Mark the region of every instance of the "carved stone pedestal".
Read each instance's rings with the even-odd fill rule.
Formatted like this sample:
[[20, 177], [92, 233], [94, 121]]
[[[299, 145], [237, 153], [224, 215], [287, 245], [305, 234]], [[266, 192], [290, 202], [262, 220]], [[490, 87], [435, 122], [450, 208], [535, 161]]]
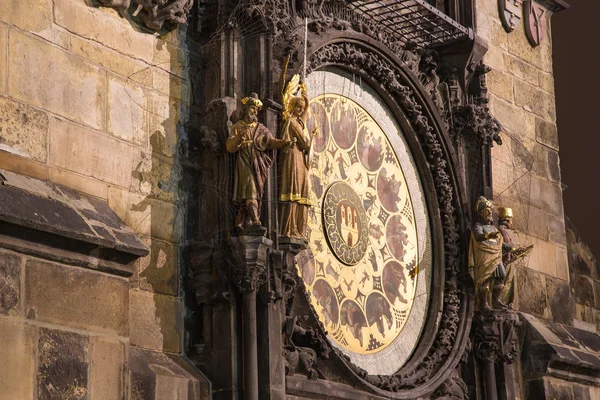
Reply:
[[514, 398], [515, 388], [510, 376], [514, 375], [512, 364], [518, 356], [518, 327], [522, 324], [518, 314], [511, 310], [494, 310], [485, 313], [477, 312], [474, 317], [472, 330], [473, 340], [473, 351], [477, 359], [483, 365], [485, 385], [485, 399], [490, 400], [507, 399]]
[[238, 289], [242, 292], [243, 300], [242, 312], [243, 326], [243, 342], [244, 350], [243, 354], [244, 382], [244, 399], [249, 400], [258, 400], [259, 396], [258, 375], [257, 322], [257, 311], [256, 296], [258, 288], [266, 279], [266, 265], [268, 252], [273, 242], [261, 234], [260, 236], [243, 235], [229, 239], [229, 244], [231, 251], [231, 262], [233, 269], [233, 280]]

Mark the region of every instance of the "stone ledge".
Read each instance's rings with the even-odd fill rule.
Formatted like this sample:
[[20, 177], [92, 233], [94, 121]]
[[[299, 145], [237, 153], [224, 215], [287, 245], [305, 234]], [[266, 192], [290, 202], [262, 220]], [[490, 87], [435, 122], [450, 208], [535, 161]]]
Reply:
[[124, 276], [130, 276], [133, 272], [133, 261], [149, 252], [143, 243], [118, 217], [108, 206], [106, 202], [83, 195], [64, 187], [0, 169], [0, 240], [0, 246], [13, 250], [61, 262], [100, 270]]
[[545, 375], [589, 385], [600, 386], [600, 335], [570, 326], [541, 320], [529, 314], [520, 313], [526, 323], [522, 355], [526, 355], [523, 360], [523, 371], [525, 376], [536, 376]]
[[543, 6], [549, 10], [553, 12], [557, 12], [565, 10], [569, 8], [570, 8], [570, 4], [563, 0], [536, 0], [539, 4]]
[[129, 352], [129, 361], [131, 400], [156, 400], [160, 399], [183, 400], [209, 400], [211, 396], [211, 385], [207, 378], [190, 364], [184, 357], [172, 355], [168, 356], [163, 353], [135, 348], [131, 348]]

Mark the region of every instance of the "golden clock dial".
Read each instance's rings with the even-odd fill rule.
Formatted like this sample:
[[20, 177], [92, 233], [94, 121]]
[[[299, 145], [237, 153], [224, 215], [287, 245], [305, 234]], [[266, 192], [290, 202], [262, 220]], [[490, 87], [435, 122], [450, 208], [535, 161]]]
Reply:
[[413, 205], [404, 173], [397, 156], [385, 133], [370, 114], [355, 101], [336, 94], [322, 94], [311, 99], [312, 115], [308, 122], [309, 130], [318, 126], [323, 134], [315, 141], [315, 156], [310, 171], [312, 209], [309, 224], [309, 256], [299, 258], [298, 267], [319, 317], [329, 333], [329, 337], [341, 347], [359, 354], [374, 354], [380, 352], [397, 339], [403, 328], [413, 305], [418, 277], [416, 268], [419, 250]]

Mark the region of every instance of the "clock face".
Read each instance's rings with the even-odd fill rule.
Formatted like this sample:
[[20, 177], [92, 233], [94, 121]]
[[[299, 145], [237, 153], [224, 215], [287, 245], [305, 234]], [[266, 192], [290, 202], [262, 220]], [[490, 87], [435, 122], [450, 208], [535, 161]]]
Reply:
[[[308, 121], [309, 132], [318, 126], [320, 134], [313, 139], [314, 155], [309, 172], [311, 206], [307, 231], [308, 249], [297, 257], [297, 266], [318, 317], [324, 325], [331, 342], [350, 357], [354, 363], [374, 374], [393, 373], [405, 362], [416, 345], [424, 320], [429, 286], [430, 242], [423, 195], [414, 162], [400, 141], [399, 130], [381, 103], [376, 103], [375, 94], [365, 108], [360, 97], [342, 95], [335, 85], [336, 80], [343, 87], [349, 79], [329, 72], [317, 72], [310, 75], [319, 83], [323, 74], [333, 85], [331, 92], [322, 90], [310, 100], [311, 115]], [[404, 164], [408, 165], [408, 182]]]

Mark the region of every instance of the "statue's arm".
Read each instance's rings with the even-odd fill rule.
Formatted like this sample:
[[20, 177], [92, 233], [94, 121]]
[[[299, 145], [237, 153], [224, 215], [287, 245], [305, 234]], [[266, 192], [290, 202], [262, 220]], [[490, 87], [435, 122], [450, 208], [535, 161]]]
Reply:
[[226, 148], [228, 152], [232, 153], [238, 151], [243, 141], [243, 133], [244, 132], [233, 129], [231, 134], [228, 138], [226, 142]]
[[472, 232], [475, 239], [475, 240], [480, 241], [484, 241], [489, 239], [488, 235], [484, 232], [483, 225], [479, 224], [479, 223], [474, 225]]

